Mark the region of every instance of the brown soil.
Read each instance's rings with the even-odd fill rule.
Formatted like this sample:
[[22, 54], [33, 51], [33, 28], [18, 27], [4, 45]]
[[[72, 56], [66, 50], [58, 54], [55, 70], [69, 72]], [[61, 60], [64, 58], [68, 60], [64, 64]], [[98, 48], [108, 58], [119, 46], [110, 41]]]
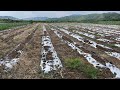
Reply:
[[[92, 51], [94, 51], [94, 50], [91, 50], [92, 49], [92, 47], [90, 47], [89, 45], [84, 45], [85, 44], [77, 43], [77, 45], [81, 46], [80, 45], [84, 45], [83, 48], [81, 48], [83, 51], [87, 53], [94, 53]], [[101, 57], [100, 56], [98, 56], [99, 54], [98, 53], [99, 51], [98, 50], [95, 50], [95, 51], [97, 54], [93, 55], [94, 58], [100, 62], [103, 63], [104, 65], [107, 60], [106, 59], [101, 59]], [[102, 70], [102, 73], [104, 73], [104, 74], [102, 74], [102, 79], [103, 77], [108, 77], [108, 76], [113, 77], [112, 73], [108, 69], [104, 69]], [[80, 42], [77, 39], [73, 38], [72, 37], [64, 33], [64, 32], [61, 33], [66, 36], [66, 37], [69, 38], [70, 40], [74, 40], [75, 42]], [[54, 37], [54, 38], [57, 38], [57, 37]], [[76, 56], [77, 57], [81, 55]], [[53, 36], [53, 35], [50, 35]], [[56, 51], [59, 52], [59, 51]], [[53, 33], [53, 32], [51, 31]], [[62, 57], [64, 57], [62, 56]], [[57, 40], [58, 41], [58, 40]], [[63, 46], [63, 45], [62, 45]], [[54, 46], [55, 47], [55, 46]], [[89, 47], [90, 47], [90, 48]], [[94, 48], [93, 48], [94, 49]], [[63, 51], [62, 51], [63, 52]], [[65, 51], [64, 51], [65, 52]], [[96, 51], [97, 51], [97, 52]], [[97, 55], [98, 54], [98, 55]], [[67, 56], [68, 57], [68, 56]], [[86, 61], [86, 60], [85, 60]], [[106, 73], [107, 72], [107, 73]], [[100, 77], [101, 77], [101, 76]]]
[[[80, 57], [79, 53], [78, 53], [70, 48], [71, 47], [66, 46], [68, 45], [62, 42], [61, 41], [54, 33], [55, 32], [49, 31], [50, 36], [52, 40], [53, 45], [58, 55], [58, 56], [60, 59], [62, 63], [64, 68], [63, 69], [62, 73], [64, 78], [75, 79], [80, 78], [78, 79], [82, 78], [80, 79], [84, 78], [88, 78], [86, 77], [82, 74], [82, 72], [73, 71], [68, 69], [64, 66], [64, 59], [71, 58], [80, 58]], [[72, 72], [74, 73], [71, 73]]]
[[92, 52], [94, 51], [95, 55], [93, 55], [94, 59], [95, 57], [97, 61], [98, 60], [100, 62], [105, 65], [105, 62], [110, 62], [117, 66], [119, 69], [120, 67], [120, 61], [117, 59], [108, 55], [105, 53], [104, 54], [104, 50], [99, 49], [91, 47], [90, 45], [86, 44], [84, 44], [76, 39], [72, 37], [61, 31], [58, 32], [60, 32], [64, 35], [71, 40], [75, 42], [80, 42], [78, 46], [82, 46], [82, 48], [80, 47], [84, 52], [88, 53], [93, 54]]
[[[79, 55], [79, 53], [74, 50], [73, 50], [65, 44], [60, 45], [57, 43], [62, 43], [59, 38], [55, 35], [54, 36], [54, 32], [53, 31], [49, 31], [49, 33], [51, 37], [52, 41], [54, 45], [55, 49], [57, 52], [62, 61], [63, 65], [64, 63], [64, 59], [69, 58], [80, 58], [83, 60], [81, 61], [87, 64], [85, 65], [90, 65], [88, 62], [87, 63], [83, 56]], [[65, 74], [65, 78], [79, 79], [78, 78], [80, 79], [81, 78], [87, 78], [85, 79], [89, 78], [85, 75], [83, 74], [85, 73], [76, 70], [72, 70], [68, 68], [67, 69], [65, 65], [64, 67], [65, 67], [63, 70], [64, 75], [63, 73], [64, 76]], [[109, 70], [107, 69], [103, 69], [101, 73], [103, 73], [105, 74], [101, 74], [99, 77], [98, 75], [98, 78], [102, 78], [111, 77], [113, 76]], [[64, 53], [67, 52], [67, 54]], [[75, 52], [75, 56], [74, 54]], [[60, 48], [61, 47], [63, 48]], [[69, 55], [71, 56], [68, 56]]]
[[[35, 31], [36, 25], [34, 24], [32, 28], [32, 26], [23, 28], [16, 30], [1, 32], [0, 33], [0, 58], [6, 56], [8, 53], [9, 58], [11, 59], [17, 57], [19, 57], [20, 58], [18, 63], [15, 65], [13, 67], [10, 71], [6, 72], [4, 71], [4, 67], [2, 66], [0, 66], [0, 78], [3, 79], [89, 79], [89, 77], [83, 72], [79, 70], [75, 69], [71, 69], [66, 66], [65, 65], [65, 60], [69, 58], [80, 58], [80, 59], [85, 65], [92, 66], [90, 63], [88, 63], [86, 59], [75, 50], [72, 50], [65, 42], [61, 41], [61, 39], [57, 37], [53, 31], [46, 25], [47, 32], [46, 30], [43, 35], [42, 31], [42, 25], [41, 23]], [[41, 60], [42, 36], [45, 35], [46, 35], [50, 36], [51, 40], [56, 52], [62, 63], [63, 66], [64, 67], [56, 71], [51, 71], [50, 73], [46, 74], [44, 74], [41, 70], [40, 64]], [[68, 35], [63, 32], [60, 32], [64, 35], [62, 39], [70, 42], [73, 43], [73, 41], [77, 43], [74, 45], [78, 47], [82, 50], [87, 53], [89, 53], [93, 55], [91, 56], [100, 62], [105, 65], [105, 62], [109, 62], [114, 64], [115, 65], [119, 68], [120, 68], [120, 61], [117, 59], [110, 56], [109, 56], [102, 51], [105, 51], [98, 48], [96, 49], [87, 44], [85, 44], [72, 37]], [[113, 74], [107, 69], [103, 69], [99, 68], [99, 70], [100, 74], [96, 77], [99, 79], [102, 79], [109, 78], [113, 77]], [[52, 52], [49, 52], [46, 57], [48, 59], [53, 59], [52, 56]], [[89, 42], [86, 38], [84, 42], [89, 43]], [[22, 50], [22, 54], [18, 53], [19, 50]], [[44, 47], [46, 51], [49, 47]], [[17, 44], [18, 45], [20, 46], [17, 47]]]
[[[96, 42], [103, 45], [115, 44], [120, 43], [120, 42], [110, 38], [116, 37], [116, 35], [107, 36], [101, 37], [103, 36], [96, 36], [94, 33], [95, 37], [96, 38], [91, 40], [95, 40], [95, 43]], [[120, 53], [120, 48], [118, 47], [113, 47], [109, 46], [114, 50], [112, 50], [113, 52], [117, 52]], [[102, 38], [110, 40], [112, 40], [112, 42], [107, 42], [109, 41], [104, 42], [102, 41], [96, 40], [95, 39], [99, 39], [97, 38]], [[98, 48], [102, 50], [107, 50], [111, 51], [111, 50], [107, 49], [100, 47], [102, 48]], [[86, 29], [86, 31], [81, 29], [79, 31], [88, 33]], [[90, 39], [89, 37], [85, 36], [86, 38]], [[75, 26], [74, 29], [72, 30], [75, 30]], [[77, 32], [76, 34], [78, 34]], [[83, 36], [84, 36], [84, 35], [83, 34]], [[86, 40], [85, 39], [85, 41], [86, 41]], [[87, 40], [87, 42], [88, 42], [88, 41]]]
[[31, 41], [27, 44], [26, 43], [24, 50], [23, 48], [23, 53], [20, 57], [20, 59], [18, 63], [18, 64], [15, 65], [13, 69], [9, 72], [2, 74], [2, 78], [15, 79], [38, 79], [43, 77], [41, 73], [40, 75], [40, 55], [41, 43], [40, 45], [41, 37], [41, 29], [37, 29], [37, 30], [34, 35]]
[[[33, 28], [35, 28], [35, 26], [34, 26], [32, 29], [28, 29], [28, 30], [26, 30], [20, 34], [18, 34], [18, 35], [14, 36], [14, 38], [11, 39], [11, 38], [8, 40], [8, 42], [5, 42], [1, 40], [1, 42], [0, 42], [1, 44], [0, 44], [0, 50], [2, 51], [0, 52], [0, 56], [2, 56], [0, 57], [1, 58], [1, 57], [4, 57], [6, 54], [8, 54], [9, 52], [12, 51], [14, 48], [17, 47], [19, 44], [24, 41], [26, 37], [28, 37], [29, 35], [28, 33], [31, 33], [33, 31]], [[19, 37], [19, 39], [17, 38], [17, 39], [14, 39], [15, 37]], [[11, 32], [11, 33], [13, 33]], [[23, 45], [21, 44], [21, 45]], [[9, 42], [9, 43], [8, 43]]]

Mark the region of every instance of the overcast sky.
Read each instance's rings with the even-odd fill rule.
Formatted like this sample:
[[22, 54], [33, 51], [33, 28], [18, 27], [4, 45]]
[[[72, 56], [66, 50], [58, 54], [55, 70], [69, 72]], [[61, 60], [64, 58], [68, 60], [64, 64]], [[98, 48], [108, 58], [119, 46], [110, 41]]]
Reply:
[[75, 14], [81, 14], [82, 15], [94, 13], [102, 13], [111, 12], [115, 12], [120, 13], [120, 11], [0, 11], [0, 16], [13, 16], [14, 17], [22, 19], [21, 18], [38, 17], [51, 17], [49, 18], [57, 17], [61, 17], [70, 15]]

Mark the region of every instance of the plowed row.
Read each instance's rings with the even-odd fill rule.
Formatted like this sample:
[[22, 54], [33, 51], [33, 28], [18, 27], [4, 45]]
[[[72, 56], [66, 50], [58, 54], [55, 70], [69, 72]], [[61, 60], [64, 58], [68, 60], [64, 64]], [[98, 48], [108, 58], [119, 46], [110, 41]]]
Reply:
[[[53, 24], [37, 23], [35, 24], [29, 25], [22, 27], [17, 28], [15, 29], [7, 30], [0, 32], [0, 78], [24, 79], [45, 79], [43, 78], [52, 79], [88, 79], [93, 78], [97, 79], [116, 78], [120, 78], [120, 49], [119, 45], [120, 45], [119, 37], [120, 35], [119, 26], [109, 26], [93, 24], [68, 23], [70, 24], [64, 23], [55, 23]], [[75, 62], [76, 58], [78, 61], [78, 63]]]

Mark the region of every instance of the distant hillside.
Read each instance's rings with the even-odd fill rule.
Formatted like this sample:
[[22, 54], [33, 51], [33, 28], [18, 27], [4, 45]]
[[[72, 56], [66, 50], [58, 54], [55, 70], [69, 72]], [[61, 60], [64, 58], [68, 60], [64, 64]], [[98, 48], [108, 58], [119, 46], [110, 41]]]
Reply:
[[95, 14], [81, 15], [75, 15], [67, 16], [59, 18], [50, 18], [46, 20], [48, 21], [78, 21], [91, 20], [97, 21], [100, 20], [120, 20], [120, 14], [116, 13], [104, 13], [100, 14]]
[[0, 19], [9, 19], [13, 20], [17, 20], [19, 19], [11, 16], [0, 16]]
[[39, 20], [43, 21], [49, 18], [47, 17], [33, 17], [29, 18], [25, 18], [22, 20], [30, 20], [39, 21]]
[[62, 22], [67, 21], [68, 22], [69, 21], [73, 22], [73, 21], [77, 22], [75, 21], [80, 22], [91, 22], [95, 21], [93, 22], [100, 21], [120, 21], [120, 14], [118, 13], [114, 13], [110, 12], [112, 13], [106, 13], [98, 14], [94, 14], [80, 15], [76, 14], [78, 15], [73, 14], [75, 15], [66, 16], [58, 18], [54, 18], [42, 17], [36, 17], [26, 18], [20, 19], [10, 16], [0, 16], [1, 21], [0, 19], [1, 22], [6, 20], [1, 20], [3, 19], [18, 20], [26, 20], [41, 21], [48, 21], [52, 22], [50, 21], [55, 22], [57, 21], [58, 22], [64, 21]]

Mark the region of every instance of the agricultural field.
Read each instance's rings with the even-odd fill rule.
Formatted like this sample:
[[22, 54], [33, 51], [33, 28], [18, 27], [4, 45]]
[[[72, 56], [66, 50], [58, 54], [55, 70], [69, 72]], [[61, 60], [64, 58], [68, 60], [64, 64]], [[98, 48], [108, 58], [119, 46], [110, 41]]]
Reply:
[[27, 23], [23, 22], [25, 23], [22, 22], [20, 23], [0, 23], [0, 31], [7, 29], [10, 29], [16, 27], [18, 28], [18, 26], [21, 26], [29, 24]]
[[10, 29], [2, 30], [0, 32], [0, 78], [3, 79], [119, 79], [120, 77], [120, 26], [118, 25], [104, 25], [100, 24], [80, 23], [35, 23], [31, 24], [27, 24]]

